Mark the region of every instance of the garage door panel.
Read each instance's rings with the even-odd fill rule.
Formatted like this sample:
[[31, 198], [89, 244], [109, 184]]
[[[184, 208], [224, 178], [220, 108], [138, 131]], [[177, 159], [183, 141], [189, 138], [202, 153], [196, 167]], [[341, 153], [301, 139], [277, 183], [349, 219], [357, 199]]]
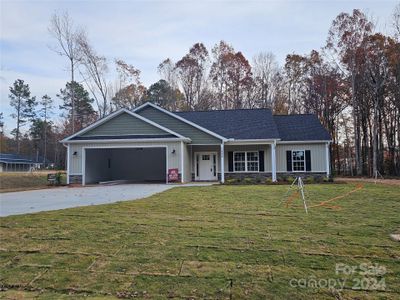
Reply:
[[132, 182], [166, 182], [166, 148], [113, 148], [111, 149], [87, 149], [86, 156], [85, 170], [86, 183], [97, 183], [101, 181], [124, 180]]

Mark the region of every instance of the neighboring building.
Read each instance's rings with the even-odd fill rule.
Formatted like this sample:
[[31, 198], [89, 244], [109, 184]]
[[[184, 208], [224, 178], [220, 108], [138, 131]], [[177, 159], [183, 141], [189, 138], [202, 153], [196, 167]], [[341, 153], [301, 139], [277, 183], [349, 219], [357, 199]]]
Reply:
[[16, 154], [12, 154], [0, 153], [0, 172], [25, 172], [40, 168], [43, 164], [43, 159], [31, 159], [31, 158]]
[[262, 179], [269, 177], [275, 182], [278, 174], [330, 176], [329, 145], [331, 138], [314, 114], [273, 116], [270, 109], [251, 109], [184, 112], [170, 112], [151, 103], [146, 103], [131, 111], [121, 109], [87, 127], [62, 141], [68, 149], [67, 154], [68, 183], [92, 184], [104, 181], [123, 180], [135, 182], [167, 182], [177, 178], [180, 182], [201, 181], [224, 181], [229, 178], [255, 177]]

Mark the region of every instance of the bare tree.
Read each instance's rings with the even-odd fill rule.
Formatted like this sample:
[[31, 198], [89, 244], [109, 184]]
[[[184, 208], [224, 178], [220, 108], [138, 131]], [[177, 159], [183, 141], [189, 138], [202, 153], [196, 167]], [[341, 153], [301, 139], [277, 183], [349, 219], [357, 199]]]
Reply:
[[386, 47], [387, 41], [386, 37], [381, 34], [376, 34], [369, 37], [366, 41], [366, 62], [368, 73], [369, 71], [368, 81], [373, 90], [373, 132], [372, 136], [373, 144], [373, 176], [377, 176], [378, 168], [378, 139], [382, 137], [378, 132], [378, 127], [379, 117], [381, 114], [381, 110], [384, 105], [384, 85], [386, 81], [388, 73], [388, 61], [386, 57]]
[[160, 74], [161, 78], [168, 82], [168, 84], [174, 89], [178, 88], [177, 87], [177, 81], [174, 62], [169, 58], [168, 58], [159, 64], [158, 69], [158, 73]]
[[262, 52], [253, 57], [253, 69], [254, 79], [256, 87], [257, 93], [257, 97], [259, 100], [259, 106], [264, 107], [272, 108], [273, 104], [272, 104], [274, 96], [274, 88], [273, 84], [274, 82], [274, 78], [278, 72], [279, 68], [274, 54], [270, 52]]
[[145, 99], [147, 90], [145, 86], [141, 83], [140, 78], [140, 70], [136, 69], [134, 66], [129, 64], [124, 61], [119, 59], [115, 61], [117, 71], [119, 75], [119, 78], [117, 83], [116, 92], [112, 100], [113, 105], [117, 108], [125, 108], [132, 109], [136, 107], [142, 103]]
[[[66, 56], [69, 62], [69, 66], [71, 77], [71, 82], [75, 82], [75, 70], [77, 67], [80, 60], [80, 54], [78, 40], [79, 36], [83, 35], [83, 30], [74, 26], [73, 22], [68, 13], [69, 12], [65, 12], [61, 14], [54, 13], [50, 21], [49, 32], [54, 38], [57, 42], [57, 47], [51, 49], [61, 56]], [[75, 132], [75, 121], [74, 96], [74, 92], [75, 91], [71, 90], [72, 111], [71, 118], [72, 128], [72, 132]]]
[[85, 34], [81, 34], [78, 38], [78, 43], [80, 51], [81, 57], [81, 64], [85, 67], [82, 75], [97, 104], [99, 115], [100, 118], [104, 117], [109, 111], [109, 88], [110, 86], [107, 80], [108, 67], [106, 58], [98, 55], [90, 44]]
[[400, 2], [395, 8], [393, 15], [393, 24], [395, 31], [395, 35], [399, 41], [400, 39]]
[[368, 19], [366, 15], [360, 10], [354, 9], [352, 14], [344, 13], [339, 14], [332, 23], [328, 36], [326, 48], [334, 51], [334, 53], [339, 54], [341, 59], [340, 63], [344, 65], [349, 75], [351, 83], [351, 100], [353, 108], [353, 119], [355, 146], [355, 155], [357, 175], [362, 175], [362, 165], [360, 140], [360, 113], [359, 111], [360, 101], [357, 96], [357, 77], [360, 71], [360, 64], [358, 58], [362, 42], [371, 33], [374, 26]]
[[228, 60], [229, 54], [234, 54], [234, 48], [223, 40], [222, 40], [211, 49], [214, 61], [211, 66], [210, 75], [209, 75], [216, 94], [216, 99], [218, 103], [213, 104], [220, 109], [224, 107], [228, 107], [227, 98], [227, 92], [228, 64]]
[[186, 55], [176, 63], [175, 68], [180, 85], [182, 87], [185, 97], [185, 110], [194, 110], [198, 105], [202, 105], [205, 99], [204, 95], [207, 78], [207, 64], [209, 57], [206, 47], [201, 43], [195, 43]]

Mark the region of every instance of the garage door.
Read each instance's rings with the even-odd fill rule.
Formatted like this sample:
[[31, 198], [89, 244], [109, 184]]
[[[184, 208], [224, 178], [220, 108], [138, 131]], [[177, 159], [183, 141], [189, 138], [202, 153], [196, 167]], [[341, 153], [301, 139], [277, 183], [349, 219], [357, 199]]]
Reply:
[[121, 148], [85, 149], [85, 184], [90, 184], [102, 182], [119, 180], [133, 183], [148, 182], [158, 182], [166, 183], [166, 148]]

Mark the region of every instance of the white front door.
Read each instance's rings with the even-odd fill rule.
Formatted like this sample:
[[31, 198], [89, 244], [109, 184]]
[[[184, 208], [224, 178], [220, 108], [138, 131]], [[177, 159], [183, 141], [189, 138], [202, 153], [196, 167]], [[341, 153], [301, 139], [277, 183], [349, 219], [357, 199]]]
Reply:
[[196, 180], [204, 180], [206, 181], [217, 180], [217, 154], [213, 152], [197, 152], [196, 154], [195, 152], [196, 174]]

